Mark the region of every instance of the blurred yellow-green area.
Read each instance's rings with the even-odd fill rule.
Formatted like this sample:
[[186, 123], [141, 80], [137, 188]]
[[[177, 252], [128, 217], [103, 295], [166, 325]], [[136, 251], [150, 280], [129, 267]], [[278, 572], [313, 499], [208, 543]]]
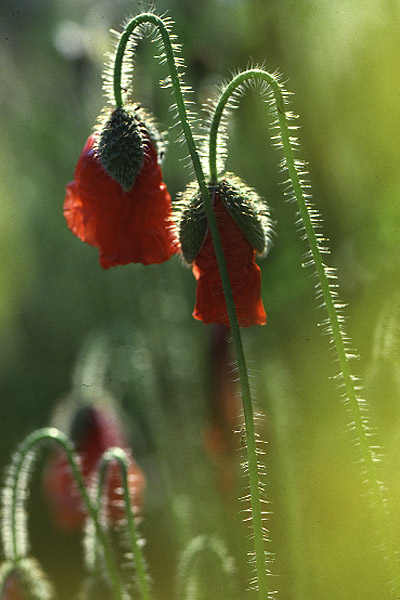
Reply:
[[[34, 429], [49, 424], [55, 405], [70, 392], [77, 359], [88, 336], [122, 326], [132, 335], [135, 361], [131, 371], [122, 359], [107, 386], [129, 416], [134, 455], [148, 477], [142, 532], [157, 599], [174, 598], [177, 566], [186, 538], [213, 532], [222, 539], [236, 562], [239, 590], [246, 588], [246, 530], [240, 524], [240, 503], [224, 500], [213, 482], [213, 466], [202, 450], [210, 397], [209, 347], [211, 328], [192, 319], [196, 280], [177, 258], [158, 266], [131, 265], [102, 271], [96, 249], [80, 242], [67, 230], [62, 211], [66, 183], [72, 179], [77, 158], [104, 102], [101, 76], [105, 53], [113, 49], [110, 32], [139, 10], [135, 2], [124, 0], [8, 0], [0, 5], [0, 412], [1, 418], [0, 453], [2, 469], [19, 441]], [[172, 15], [187, 67], [186, 81], [194, 88], [193, 99], [198, 109], [232, 73], [251, 64], [264, 64], [268, 70], [281, 72], [291, 95], [291, 109], [299, 116], [300, 157], [308, 161], [314, 200], [324, 219], [324, 231], [333, 251], [326, 263], [337, 268], [341, 299], [348, 304], [346, 328], [360, 356], [352, 368], [362, 381], [377, 435], [373, 443], [383, 446], [384, 457], [377, 470], [387, 490], [395, 543], [400, 551], [400, 251], [400, 78], [400, 8], [398, 0], [158, 0], [156, 10]], [[319, 323], [326, 317], [315, 299], [313, 272], [301, 267], [306, 246], [296, 228], [296, 207], [284, 200], [279, 150], [271, 149], [269, 110], [257, 93], [247, 92], [231, 119], [228, 168], [257, 190], [270, 205], [276, 228], [273, 250], [261, 263], [262, 293], [269, 324], [242, 332], [258, 409], [264, 415], [259, 431], [265, 442], [265, 486], [269, 507], [270, 550], [273, 554], [271, 586], [282, 600], [370, 600], [389, 597], [382, 555], [379, 549], [347, 414], [336, 385], [337, 363]], [[61, 599], [77, 592], [83, 576], [81, 535], [58, 532], [52, 524], [43, 501], [39, 466], [33, 478], [30, 524], [33, 551], [58, 588]], [[134, 84], [135, 96], [169, 132], [169, 146], [162, 170], [172, 198], [193, 178], [186, 164], [187, 147], [175, 143], [170, 93], [157, 85], [168, 73], [153, 57], [154, 46], [147, 40], [138, 47]], [[159, 423], [150, 397], [155, 394], [168, 419]], [[180, 480], [168, 481], [168, 474], [180, 471]], [[206, 597], [223, 598], [211, 586]], [[158, 435], [163, 437], [163, 453], [157, 452]], [[183, 524], [178, 535], [173, 526], [179, 520]]]

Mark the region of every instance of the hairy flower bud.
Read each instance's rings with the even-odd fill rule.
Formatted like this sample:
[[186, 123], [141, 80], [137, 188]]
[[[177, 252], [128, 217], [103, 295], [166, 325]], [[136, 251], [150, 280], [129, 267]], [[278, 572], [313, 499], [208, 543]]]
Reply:
[[[271, 223], [268, 208], [253, 189], [244, 184], [239, 178], [227, 172], [223, 179], [215, 186], [209, 186], [210, 195], [215, 188], [215, 195], [221, 199], [230, 216], [243, 233], [250, 246], [260, 255], [264, 254], [268, 248], [271, 231]], [[207, 220], [199, 187], [196, 183], [190, 183], [182, 194], [180, 206], [179, 231], [179, 239], [183, 256], [188, 263], [192, 263], [200, 251], [207, 235]]]
[[142, 168], [145, 152], [144, 142], [143, 137], [142, 124], [134, 110], [126, 108], [118, 107], [112, 113], [110, 117], [101, 130], [98, 142], [97, 152], [101, 163], [108, 175], [118, 182], [125, 191], [129, 191], [134, 184], [138, 175]]
[[257, 205], [254, 200], [254, 191], [246, 187], [237, 177], [229, 179], [227, 178], [221, 181], [218, 186], [218, 193], [229, 213], [244, 234], [247, 240], [254, 250], [259, 254], [263, 254], [266, 248], [267, 241], [265, 232], [262, 221], [257, 213]]
[[[222, 245], [240, 327], [266, 324], [266, 317], [260, 296], [260, 269], [255, 263], [255, 254], [265, 254], [268, 249], [272, 228], [268, 208], [255, 192], [232, 174], [227, 174], [217, 185], [209, 186], [209, 192]], [[229, 319], [212, 238], [208, 227], [202, 198], [198, 186], [190, 184], [182, 195], [178, 210], [180, 211], [179, 226], [179, 235], [182, 253], [187, 262], [193, 263], [193, 273], [197, 281], [196, 304], [193, 314], [195, 318], [207, 323], [223, 324], [229, 326]]]
[[201, 195], [198, 189], [192, 183], [187, 189], [185, 193], [185, 207], [182, 212], [179, 227], [179, 238], [182, 254], [185, 260], [189, 263], [193, 262], [200, 250], [205, 240], [207, 229], [207, 220]]

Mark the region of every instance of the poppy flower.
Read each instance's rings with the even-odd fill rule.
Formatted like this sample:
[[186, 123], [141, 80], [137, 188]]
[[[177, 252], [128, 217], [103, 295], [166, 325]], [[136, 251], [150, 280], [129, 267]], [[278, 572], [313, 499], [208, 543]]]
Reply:
[[[266, 324], [266, 315], [260, 295], [261, 281], [260, 269], [255, 262], [255, 251], [240, 228], [233, 219], [222, 201], [220, 193], [216, 191], [214, 198], [214, 212], [220, 236], [233, 294], [239, 325], [243, 327]], [[206, 323], [223, 324], [229, 326], [229, 321], [222, 284], [210, 231], [208, 231], [204, 242], [194, 261], [193, 268], [193, 273], [197, 281], [196, 300], [193, 317]]]
[[171, 198], [163, 181], [156, 148], [150, 137], [144, 138], [144, 150], [143, 163], [131, 189], [125, 191], [121, 185], [107, 173], [100, 161], [96, 148], [98, 135], [90, 135], [79, 158], [74, 175], [74, 180], [67, 185], [64, 207], [64, 215], [70, 230], [83, 241], [98, 248], [100, 264], [103, 268], [131, 263], [141, 263], [145, 265], [164, 262], [179, 250], [174, 236], [171, 218]]
[[[71, 437], [80, 459], [82, 473], [86, 484], [90, 484], [95, 474], [99, 462], [104, 452], [111, 447], [123, 447], [128, 454], [129, 458], [128, 479], [130, 486], [132, 505], [136, 512], [140, 511], [143, 504], [143, 495], [145, 484], [145, 477], [139, 466], [134, 461], [127, 447], [127, 443], [120, 424], [112, 411], [107, 409], [88, 406], [78, 410], [71, 428]], [[86, 513], [68, 463], [63, 452], [56, 450], [52, 456], [45, 472], [44, 487], [55, 523], [64, 530], [72, 530], [81, 528], [86, 518]], [[106, 482], [104, 488], [106, 511], [109, 522], [115, 522], [124, 517], [124, 510], [121, 478], [119, 466], [115, 463], [108, 465]]]

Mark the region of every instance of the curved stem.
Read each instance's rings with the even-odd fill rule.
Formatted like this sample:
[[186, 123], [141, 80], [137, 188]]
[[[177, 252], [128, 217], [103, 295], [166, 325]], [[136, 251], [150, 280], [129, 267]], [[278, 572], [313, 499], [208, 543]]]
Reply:
[[104, 454], [101, 461], [99, 469], [99, 477], [97, 495], [97, 510], [99, 508], [106, 478], [106, 472], [110, 464], [115, 461], [119, 464], [121, 474], [125, 512], [125, 516], [127, 520], [127, 525], [131, 548], [135, 560], [135, 564], [138, 577], [138, 583], [141, 595], [143, 600], [150, 600], [151, 596], [149, 582], [147, 575], [144, 557], [140, 546], [138, 534], [132, 507], [128, 477], [129, 468], [128, 463], [128, 457], [126, 453], [122, 448], [114, 447], [107, 450]]
[[263, 534], [263, 529], [260, 493], [253, 408], [244, 351], [228, 272], [217, 225], [208, 188], [189, 122], [175, 57], [167, 26], [161, 18], [151, 13], [143, 13], [134, 18], [128, 23], [120, 39], [116, 54], [114, 66], [114, 93], [117, 106], [122, 106], [121, 79], [123, 55], [130, 35], [136, 27], [143, 23], [150, 23], [156, 26], [159, 30], [164, 46], [166, 61], [168, 66], [178, 114], [185, 137], [202, 197], [212, 239], [222, 283], [232, 336], [234, 342], [238, 366], [246, 428], [247, 454], [255, 550], [259, 598], [268, 599], [268, 590], [265, 545]]
[[93, 521], [96, 529], [96, 534], [103, 550], [106, 563], [115, 596], [117, 600], [124, 600], [125, 596], [120, 580], [110, 544], [106, 535], [98, 519], [97, 512], [88, 494], [72, 444], [68, 438], [60, 431], [54, 428], [44, 428], [38, 430], [27, 436], [19, 448], [18, 455], [18, 461], [15, 466], [15, 479], [13, 487], [13, 491], [11, 521], [14, 555], [14, 561], [18, 562], [21, 558], [18, 546], [19, 515], [21, 514], [16, 496], [19, 490], [23, 489], [20, 485], [21, 474], [25, 473], [24, 464], [32, 449], [37, 445], [47, 441], [54, 442], [64, 451], [73, 475], [74, 480], [77, 486], [84, 504], [87, 513]]
[[248, 80], [260, 80], [269, 84], [273, 94], [277, 111], [277, 117], [286, 164], [301, 218], [303, 223], [326, 309], [348, 403], [352, 418], [352, 422], [359, 446], [362, 461], [369, 486], [373, 508], [373, 514], [376, 518], [379, 531], [380, 542], [386, 550], [392, 582], [398, 591], [400, 587], [399, 565], [396, 556], [382, 487], [378, 478], [372, 449], [368, 441], [368, 431], [365, 421], [365, 404], [359, 397], [356, 390], [354, 378], [351, 373], [345, 340], [327, 272], [327, 268], [324, 263], [312, 219], [302, 187], [294, 156], [281, 86], [275, 77], [262, 69], [251, 69], [235, 76], [222, 92], [217, 104], [210, 127], [209, 146], [209, 164], [211, 180], [217, 180], [217, 135], [223, 111], [234, 91]]

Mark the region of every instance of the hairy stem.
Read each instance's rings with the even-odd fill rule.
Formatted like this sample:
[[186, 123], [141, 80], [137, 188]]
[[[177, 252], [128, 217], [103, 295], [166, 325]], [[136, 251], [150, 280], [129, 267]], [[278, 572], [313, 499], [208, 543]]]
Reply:
[[365, 402], [359, 398], [349, 363], [350, 357], [346, 349], [345, 339], [331, 286], [329, 282], [328, 270], [323, 261], [318, 239], [313, 224], [313, 220], [302, 187], [294, 156], [281, 86], [276, 77], [261, 69], [250, 69], [239, 74], [231, 80], [222, 93], [217, 103], [210, 128], [209, 147], [209, 164], [211, 180], [216, 181], [218, 176], [217, 169], [217, 135], [223, 111], [233, 93], [246, 82], [252, 80], [260, 80], [267, 83], [272, 91], [276, 108], [282, 146], [287, 168], [308, 242], [312, 258], [318, 277], [320, 290], [327, 313], [332, 337], [335, 347], [347, 403], [351, 414], [352, 426], [356, 435], [364, 472], [368, 483], [372, 506], [378, 531], [379, 543], [384, 549], [393, 589], [400, 591], [400, 580], [399, 565], [396, 557], [388, 514], [386, 509], [383, 488], [378, 478], [373, 451], [368, 440], [369, 431], [366, 425]]
[[115, 447], [108, 450], [103, 456], [100, 466], [97, 499], [97, 511], [100, 505], [102, 492], [104, 488], [106, 477], [106, 472], [110, 464], [116, 461], [120, 468], [125, 509], [130, 546], [134, 557], [138, 580], [138, 584], [142, 600], [150, 600], [151, 596], [149, 582], [147, 575], [144, 557], [139, 542], [139, 536], [135, 521], [132, 507], [128, 477], [128, 458], [126, 453], [122, 448]]
[[47, 441], [55, 443], [62, 449], [66, 456], [73, 475], [74, 480], [78, 488], [87, 513], [93, 521], [96, 529], [96, 534], [103, 551], [106, 565], [110, 578], [116, 600], [124, 600], [125, 596], [119, 577], [111, 547], [107, 537], [98, 519], [96, 508], [92, 502], [87, 491], [75, 453], [71, 441], [61, 432], [54, 428], [44, 428], [38, 430], [27, 436], [19, 448], [18, 461], [15, 466], [15, 478], [13, 490], [11, 522], [14, 551], [14, 557], [15, 563], [22, 558], [18, 545], [18, 532], [21, 528], [19, 522], [21, 511], [17, 511], [19, 505], [16, 495], [21, 488], [20, 483], [21, 474], [25, 472], [24, 465], [25, 461], [34, 447]]
[[201, 192], [205, 210], [214, 247], [223, 288], [234, 346], [236, 353], [239, 374], [246, 427], [247, 454], [255, 550], [255, 557], [259, 598], [264, 600], [268, 599], [268, 589], [265, 544], [263, 534], [263, 528], [256, 445], [253, 407], [243, 346], [232, 291], [225, 259], [209, 192], [202, 167], [189, 122], [176, 61], [167, 26], [161, 18], [151, 13], [143, 13], [132, 19], [123, 32], [117, 49], [114, 66], [114, 95], [117, 106], [122, 106], [121, 79], [123, 55], [130, 35], [136, 27], [143, 23], [151, 23], [158, 28], [164, 45], [166, 61], [168, 66], [178, 114]]

